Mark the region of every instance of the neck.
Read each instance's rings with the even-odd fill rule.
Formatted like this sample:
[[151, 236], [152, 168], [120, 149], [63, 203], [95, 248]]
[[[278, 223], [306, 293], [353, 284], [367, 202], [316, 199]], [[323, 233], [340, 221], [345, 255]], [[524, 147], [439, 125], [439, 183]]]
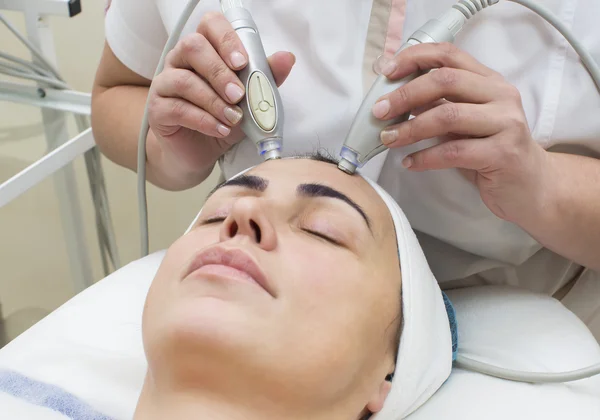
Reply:
[[297, 407], [287, 407], [275, 398], [255, 393], [251, 395], [240, 390], [233, 390], [226, 392], [201, 387], [192, 389], [169, 389], [163, 386], [158, 387], [149, 374], [145, 381], [138, 403], [133, 420], [162, 420], [166, 418], [173, 420], [191, 420], [200, 419], [223, 420], [273, 420], [277, 419], [296, 420], [321, 420], [348, 419], [347, 413], [342, 413], [332, 408], [324, 412], [317, 412], [304, 409], [300, 411]]

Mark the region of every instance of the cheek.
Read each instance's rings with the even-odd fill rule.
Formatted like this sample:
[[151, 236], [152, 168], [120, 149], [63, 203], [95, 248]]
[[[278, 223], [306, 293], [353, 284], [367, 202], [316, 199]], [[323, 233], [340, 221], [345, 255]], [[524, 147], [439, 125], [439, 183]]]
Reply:
[[171, 321], [170, 314], [174, 314], [181, 298], [179, 291], [179, 286], [184, 271], [196, 252], [218, 241], [218, 229], [207, 229], [206, 232], [192, 232], [180, 238], [170, 246], [153, 280], [147, 296], [144, 308], [142, 323], [142, 329], [145, 343], [148, 339], [161, 339], [161, 333]]

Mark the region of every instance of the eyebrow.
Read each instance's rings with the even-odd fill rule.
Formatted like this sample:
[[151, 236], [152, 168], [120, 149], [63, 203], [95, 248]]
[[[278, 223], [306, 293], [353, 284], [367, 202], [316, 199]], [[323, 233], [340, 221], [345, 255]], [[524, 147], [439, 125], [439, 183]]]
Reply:
[[[299, 196], [315, 198], [319, 197], [336, 199], [344, 202], [350, 206], [359, 213], [366, 223], [368, 228], [372, 233], [371, 223], [370, 219], [360, 205], [343, 193], [331, 187], [324, 185], [315, 183], [299, 184], [296, 190]], [[261, 177], [250, 175], [243, 175], [222, 183], [214, 188], [207, 197], [212, 195], [218, 190], [225, 187], [237, 186], [260, 192], [264, 192], [268, 186], [268, 181]]]

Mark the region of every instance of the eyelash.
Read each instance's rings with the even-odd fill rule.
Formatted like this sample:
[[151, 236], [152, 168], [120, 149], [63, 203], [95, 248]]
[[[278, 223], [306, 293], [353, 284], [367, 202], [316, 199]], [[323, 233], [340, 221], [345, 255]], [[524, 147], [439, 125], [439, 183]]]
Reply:
[[202, 222], [202, 225], [206, 225], [223, 222], [226, 220], [226, 217], [213, 217]]
[[[322, 239], [332, 244], [337, 246], [341, 246], [341, 243], [330, 237], [319, 232], [308, 229], [301, 229], [305, 232]], [[202, 222], [202, 225], [208, 225], [222, 222], [227, 219], [224, 217], [213, 217]]]
[[342, 246], [342, 244], [334, 239], [323, 234], [312, 230], [306, 229], [301, 229], [305, 232], [320, 238], [334, 245], [338, 246]]

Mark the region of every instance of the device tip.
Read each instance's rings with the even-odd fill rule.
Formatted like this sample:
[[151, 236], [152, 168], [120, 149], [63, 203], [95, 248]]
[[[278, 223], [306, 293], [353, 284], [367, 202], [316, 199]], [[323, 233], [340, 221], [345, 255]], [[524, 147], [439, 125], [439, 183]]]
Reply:
[[345, 159], [341, 159], [339, 163], [338, 164], [338, 168], [344, 172], [350, 175], [354, 174], [356, 170], [356, 166], [352, 164], [352, 163]]
[[281, 159], [281, 155], [279, 149], [275, 149], [267, 151], [263, 155], [263, 157], [265, 161], [279, 159]]

